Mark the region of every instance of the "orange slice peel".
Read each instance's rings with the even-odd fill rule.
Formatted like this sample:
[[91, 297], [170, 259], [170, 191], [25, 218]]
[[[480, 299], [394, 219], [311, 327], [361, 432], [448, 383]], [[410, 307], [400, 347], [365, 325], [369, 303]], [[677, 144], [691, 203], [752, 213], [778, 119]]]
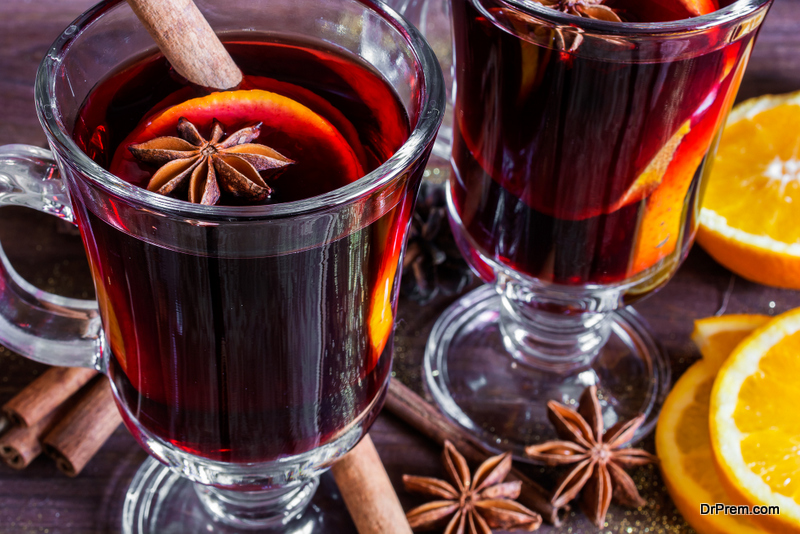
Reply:
[[719, 263], [743, 277], [761, 284], [787, 288], [800, 289], [800, 205], [800, 136], [796, 127], [800, 120], [800, 92], [776, 96], [768, 95], [746, 101], [732, 111], [718, 149], [703, 201], [697, 238], [699, 244]]
[[768, 532], [800, 533], [800, 457], [797, 453], [800, 424], [794, 408], [800, 401], [800, 358], [800, 308], [780, 315], [756, 330], [737, 346], [720, 370], [711, 393], [709, 424], [714, 463], [720, 480], [731, 499], [731, 504], [754, 506], [778, 506], [779, 513], [749, 516], [753, 522]]
[[[257, 89], [213, 93], [209, 95], [190, 99], [153, 113], [138, 125], [118, 147], [108, 171], [136, 185], [145, 186], [153, 171], [144, 167], [129, 153], [128, 146], [145, 142], [158, 137], [174, 135], [180, 118], [184, 117], [203, 131], [207, 131], [215, 119], [221, 122], [230, 132], [239, 127], [262, 122], [261, 135], [256, 142], [272, 148], [297, 162], [292, 171], [296, 177], [319, 176], [323, 179], [331, 178], [329, 190], [354, 181], [364, 174], [362, 158], [357, 155], [348, 139], [326, 118], [300, 102], [279, 93]], [[337, 120], [347, 133], [354, 142], [352, 126], [340, 113]], [[314, 99], [304, 92], [304, 98], [322, 112], [331, 111], [320, 103], [321, 98]]]
[[709, 422], [710, 398], [714, 381], [720, 368], [737, 345], [757, 328], [769, 321], [770, 317], [762, 315], [728, 315], [696, 320], [692, 339], [701, 351], [702, 359], [694, 363], [673, 386], [662, 408], [656, 431], [656, 447], [665, 484], [677, 508], [692, 527], [700, 534], [758, 534], [764, 532], [745, 517], [716, 514], [700, 514], [700, 503], [733, 504], [716, 473], [712, 456]]

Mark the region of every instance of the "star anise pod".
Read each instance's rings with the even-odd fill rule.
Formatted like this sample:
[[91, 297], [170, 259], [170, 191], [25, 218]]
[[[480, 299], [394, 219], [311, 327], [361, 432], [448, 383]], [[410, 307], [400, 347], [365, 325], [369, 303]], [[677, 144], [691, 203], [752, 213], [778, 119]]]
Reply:
[[403, 262], [403, 273], [401, 292], [404, 296], [423, 304], [428, 303], [440, 293], [450, 296], [460, 293], [472, 280], [472, 272], [458, 249], [447, 221], [447, 211], [444, 187], [424, 180], [420, 187], [416, 208], [411, 220], [407, 247]]
[[407, 517], [412, 528], [416, 530], [429, 530], [444, 527], [444, 534], [491, 534], [493, 529], [535, 531], [542, 523], [541, 515], [516, 502], [521, 490], [521, 481], [503, 482], [512, 468], [512, 455], [507, 453], [489, 458], [481, 464], [472, 477], [465, 459], [450, 441], [445, 441], [443, 456], [444, 467], [451, 482], [433, 478], [404, 475], [403, 482], [407, 490], [439, 498], [407, 512]]
[[223, 140], [224, 126], [215, 119], [212, 124], [210, 139], [206, 140], [189, 120], [181, 116], [178, 122], [177, 129], [179, 137], [165, 136], [127, 147], [135, 158], [145, 163], [160, 167], [151, 178], [147, 187], [151, 191], [167, 195], [188, 189], [189, 202], [211, 205], [218, 204], [222, 192], [249, 201], [265, 200], [273, 191], [258, 172], [267, 171], [273, 178], [294, 162], [271, 148], [251, 142], [260, 136], [261, 123], [238, 130]]
[[604, 0], [537, 0], [542, 4], [565, 13], [581, 17], [614, 22], [622, 22], [622, 20], [616, 12], [607, 6], [603, 4]]
[[555, 401], [548, 402], [548, 417], [553, 424], [560, 439], [527, 447], [526, 452], [532, 459], [551, 465], [572, 465], [571, 469], [560, 479], [552, 498], [552, 505], [561, 507], [581, 493], [581, 509], [596, 526], [602, 527], [613, 495], [614, 501], [626, 506], [637, 507], [645, 504], [632, 478], [626, 473], [625, 468], [658, 462], [655, 456], [642, 450], [623, 447], [633, 436], [646, 417], [642, 414], [629, 421], [618, 423], [604, 433], [601, 408], [597, 398], [597, 387], [591, 386], [581, 394], [577, 411]]

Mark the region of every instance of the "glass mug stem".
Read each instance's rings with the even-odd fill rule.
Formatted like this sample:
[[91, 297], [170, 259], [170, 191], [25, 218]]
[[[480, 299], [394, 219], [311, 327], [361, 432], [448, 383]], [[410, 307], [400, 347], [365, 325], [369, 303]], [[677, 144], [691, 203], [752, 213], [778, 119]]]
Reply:
[[[0, 246], [0, 336], [4, 345], [22, 355], [45, 364], [76, 367], [90, 367], [100, 369], [104, 344], [97, 304], [94, 300], [73, 299], [51, 294], [37, 288], [22, 278], [14, 269]], [[24, 145], [7, 145], [0, 148], [0, 206], [25, 206], [73, 222], [72, 211], [64, 186], [58, 176], [58, 169], [49, 151], [36, 147]]]
[[504, 344], [511, 356], [527, 365], [546, 371], [562, 374], [568, 374], [590, 365], [606, 342], [611, 332], [611, 323], [608, 312], [592, 312], [575, 314], [557, 313], [546, 311], [531, 303], [503, 294], [500, 312], [500, 327]]
[[217, 520], [232, 526], [246, 529], [283, 527], [302, 515], [314, 495], [320, 481], [316, 477], [297, 484], [286, 487], [256, 491], [244, 491], [226, 490], [196, 483], [194, 485], [195, 491], [207, 512]]

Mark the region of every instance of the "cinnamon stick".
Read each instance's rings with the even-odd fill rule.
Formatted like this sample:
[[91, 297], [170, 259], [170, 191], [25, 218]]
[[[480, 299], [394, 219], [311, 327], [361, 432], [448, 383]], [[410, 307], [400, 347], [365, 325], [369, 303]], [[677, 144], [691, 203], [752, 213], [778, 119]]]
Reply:
[[371, 438], [367, 434], [360, 443], [341, 459], [334, 464], [331, 469], [348, 510], [360, 534], [413, 534], [408, 521]]
[[7, 416], [0, 414], [0, 436], [1, 436], [6, 433], [6, 431], [10, 429], [12, 426], [12, 424], [10, 420]]
[[166, 58], [176, 71], [191, 82], [206, 88], [225, 90], [237, 87], [243, 81], [241, 72], [204, 17], [192, 0], [128, 0], [129, 5], [151, 35]]
[[[494, 455], [468, 432], [453, 422], [414, 392], [394, 378], [390, 383], [385, 404], [387, 409], [437, 443], [442, 446], [446, 439], [451, 441], [467, 460], [477, 464]], [[550, 501], [550, 495], [547, 491], [516, 468], [512, 468], [507, 480], [521, 480], [522, 490], [518, 502], [539, 513], [546, 522], [557, 526], [561, 524], [562, 514], [567, 508], [555, 508]]]
[[43, 439], [43, 444], [46, 454], [54, 459], [59, 470], [71, 477], [77, 476], [89, 461], [116, 429], [122, 421], [114, 401], [107, 377], [100, 377], [77, 403], [54, 427]]
[[52, 367], [26, 387], [19, 393], [5, 404], [2, 409], [12, 424], [23, 427], [32, 426], [49, 414], [66, 401], [97, 374], [97, 370], [86, 368]]
[[61, 414], [61, 410], [54, 410], [30, 426], [14, 426], [0, 438], [0, 456], [5, 463], [15, 469], [23, 469], [42, 453], [41, 441], [44, 435], [54, 424], [56, 420]]

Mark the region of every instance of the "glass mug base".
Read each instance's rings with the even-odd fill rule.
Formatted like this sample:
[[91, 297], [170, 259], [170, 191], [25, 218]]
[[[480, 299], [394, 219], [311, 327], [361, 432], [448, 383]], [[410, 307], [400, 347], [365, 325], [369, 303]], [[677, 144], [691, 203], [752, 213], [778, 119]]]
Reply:
[[566, 374], [550, 372], [527, 365], [507, 350], [500, 322], [502, 298], [493, 286], [485, 285], [464, 296], [449, 307], [437, 320], [427, 344], [424, 359], [424, 373], [426, 384], [440, 409], [490, 448], [497, 450], [511, 450], [517, 460], [528, 461], [524, 451], [525, 446], [555, 438], [555, 433], [547, 417], [546, 402], [553, 399], [568, 405], [577, 405], [577, 399], [586, 387], [597, 384], [606, 428], [644, 412], [647, 418], [631, 441], [636, 441], [652, 430], [670, 383], [670, 373], [667, 356], [651, 336], [641, 318], [630, 308], [624, 308], [610, 314], [610, 336], [598, 354], [587, 366]]
[[315, 510], [305, 513], [319, 483], [318, 477], [307, 480], [294, 487], [256, 492], [237, 492], [221, 490], [194, 483], [149, 457], [135, 475], [125, 497], [122, 521], [122, 533], [127, 534], [146, 534], [233, 533], [245, 530], [249, 532], [312, 532], [317, 519]]

